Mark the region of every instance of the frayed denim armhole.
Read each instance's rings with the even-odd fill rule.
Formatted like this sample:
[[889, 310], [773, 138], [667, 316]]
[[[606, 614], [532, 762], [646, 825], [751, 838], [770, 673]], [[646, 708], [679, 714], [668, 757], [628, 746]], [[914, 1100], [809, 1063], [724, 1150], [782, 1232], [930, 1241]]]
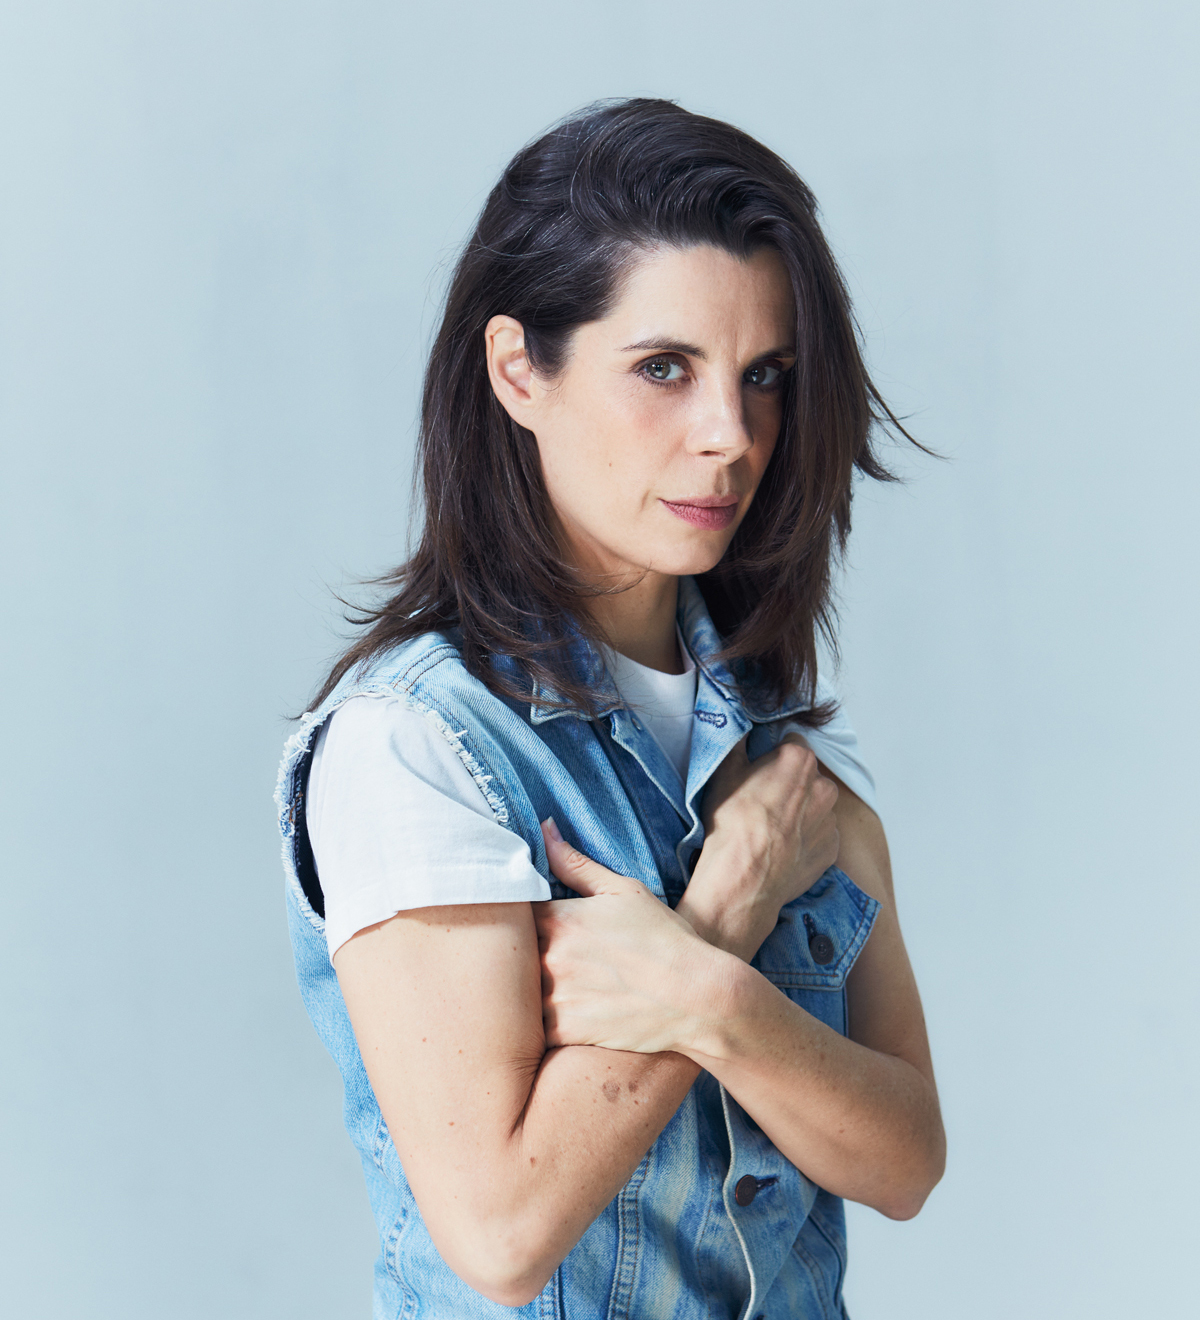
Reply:
[[445, 720], [436, 709], [409, 696], [399, 697], [405, 709], [417, 712], [429, 720], [447, 742], [479, 788], [498, 823], [507, 827], [510, 820], [510, 814], [506, 803], [493, 787], [495, 776], [486, 772], [480, 763], [462, 741], [469, 736], [468, 730], [463, 729], [456, 732]]

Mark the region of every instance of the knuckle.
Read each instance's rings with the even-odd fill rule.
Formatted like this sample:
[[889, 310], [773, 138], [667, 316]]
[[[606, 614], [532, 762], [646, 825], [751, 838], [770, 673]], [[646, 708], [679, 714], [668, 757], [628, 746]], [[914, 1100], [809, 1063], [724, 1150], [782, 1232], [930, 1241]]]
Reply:
[[839, 791], [837, 784], [830, 779], [822, 776], [817, 778], [812, 789], [813, 803], [823, 810], [831, 810], [837, 802]]
[[812, 753], [800, 743], [791, 741], [785, 741], [779, 745], [777, 750], [778, 754], [777, 758], [780, 764], [787, 766], [793, 770], [802, 768], [806, 763], [806, 758], [811, 758]]

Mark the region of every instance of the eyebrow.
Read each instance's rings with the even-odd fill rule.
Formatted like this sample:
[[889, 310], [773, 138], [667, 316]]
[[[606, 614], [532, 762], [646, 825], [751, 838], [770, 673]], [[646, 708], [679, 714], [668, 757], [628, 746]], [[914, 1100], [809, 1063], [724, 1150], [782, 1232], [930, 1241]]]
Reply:
[[707, 360], [707, 354], [701, 349], [695, 345], [669, 338], [656, 338], [636, 342], [626, 346], [620, 351], [624, 352], [641, 351], [657, 351], [674, 352]]
[[[621, 348], [620, 352], [648, 351], [673, 352], [697, 358], [702, 361], [707, 361], [707, 354], [696, 345], [669, 338], [656, 338], [639, 341]], [[757, 356], [756, 360], [772, 357], [795, 357], [795, 348], [791, 346], [781, 346], [769, 350]]]

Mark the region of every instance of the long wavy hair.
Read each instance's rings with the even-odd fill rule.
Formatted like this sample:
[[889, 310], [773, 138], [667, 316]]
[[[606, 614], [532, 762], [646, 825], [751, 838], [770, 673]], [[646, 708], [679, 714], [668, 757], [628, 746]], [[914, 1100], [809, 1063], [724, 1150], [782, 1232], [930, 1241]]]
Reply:
[[[352, 616], [363, 631], [335, 664], [311, 706], [318, 706], [346, 672], [408, 639], [433, 630], [452, 635], [469, 672], [506, 698], [525, 700], [534, 688], [553, 690], [564, 704], [594, 716], [596, 695], [571, 655], [578, 637], [602, 641], [584, 606], [595, 592], [566, 560], [533, 434], [513, 421], [493, 394], [486, 369], [484, 331], [492, 316], [504, 313], [522, 323], [530, 367], [549, 380], [562, 370], [575, 328], [603, 317], [620, 294], [622, 273], [647, 249], [710, 244], [742, 259], [765, 247], [777, 251], [790, 277], [796, 310], [796, 364], [786, 377], [780, 437], [754, 500], [720, 563], [696, 579], [724, 642], [723, 656], [767, 703], [797, 692], [814, 701], [818, 633], [836, 647], [830, 579], [849, 533], [854, 470], [879, 480], [892, 479], [871, 448], [877, 423], [908, 435], [873, 385], [862, 359], [847, 290], [820, 227], [813, 193], [780, 157], [740, 130], [660, 99], [601, 102], [566, 119], [517, 154], [491, 192], [454, 272], [425, 376], [418, 455], [423, 491], [423, 530], [412, 558], [373, 584], [384, 589], [384, 602]], [[818, 724], [831, 712], [817, 707], [808, 718]]]

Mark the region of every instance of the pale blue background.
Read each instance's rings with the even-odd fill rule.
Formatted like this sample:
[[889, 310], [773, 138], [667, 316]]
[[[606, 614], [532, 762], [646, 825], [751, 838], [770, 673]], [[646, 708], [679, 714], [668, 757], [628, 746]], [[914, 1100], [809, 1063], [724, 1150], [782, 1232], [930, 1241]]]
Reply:
[[596, 96], [651, 92], [735, 121], [785, 154], [814, 186], [855, 294], [877, 380], [948, 463], [904, 460], [911, 485], [862, 493], [845, 596], [846, 690], [879, 781], [912, 952], [925, 994], [952, 1147], [947, 1177], [917, 1221], [899, 1226], [853, 1209], [850, 1304], [857, 1320], [1179, 1316], [1195, 1307], [1197, 546], [1197, 13], [1187, 0], [743, 4], [24, 1], [4, 4], [0, 24], [0, 422], [3, 432], [3, 1019], [0, 1310], [26, 1318], [366, 1317], [373, 1233], [355, 1160], [339, 1125], [339, 1086], [292, 986], [270, 793], [284, 727], [336, 647], [333, 588], [401, 557], [418, 374], [447, 265], [504, 160], [552, 119]]

